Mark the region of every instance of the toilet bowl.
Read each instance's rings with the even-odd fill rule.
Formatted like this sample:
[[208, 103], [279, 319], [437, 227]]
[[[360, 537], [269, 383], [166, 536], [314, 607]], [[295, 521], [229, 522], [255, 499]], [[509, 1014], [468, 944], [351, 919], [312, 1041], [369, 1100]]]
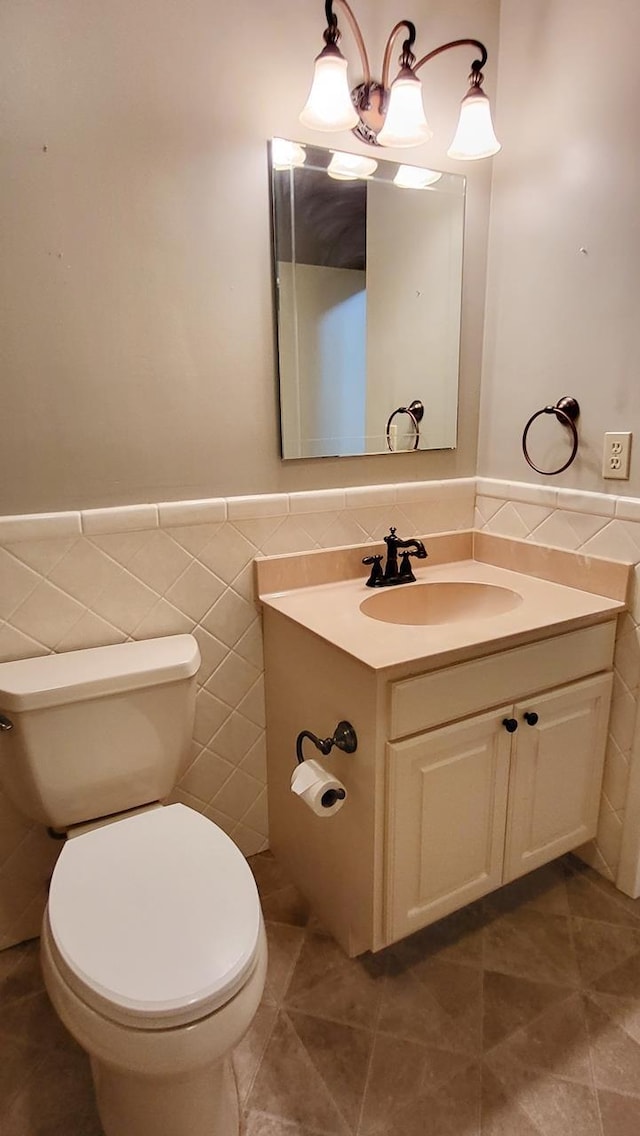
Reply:
[[264, 927], [255, 882], [246, 861], [231, 840], [214, 823], [180, 803], [148, 810], [82, 833], [66, 842], [54, 871], [43, 926], [41, 950], [45, 985], [59, 1017], [90, 1057], [100, 1117], [107, 1136], [231, 1136], [239, 1130], [238, 1099], [229, 1053], [244, 1035], [258, 1007], [264, 986], [267, 954]]

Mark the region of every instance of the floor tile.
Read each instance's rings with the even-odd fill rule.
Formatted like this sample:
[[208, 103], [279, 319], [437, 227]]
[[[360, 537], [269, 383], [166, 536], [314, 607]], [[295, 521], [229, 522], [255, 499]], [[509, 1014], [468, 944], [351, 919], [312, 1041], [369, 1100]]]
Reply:
[[562, 861], [572, 873], [587, 880], [595, 887], [624, 908], [628, 912], [635, 915], [640, 921], [640, 898], [634, 899], [617, 889], [612, 883], [582, 861], [576, 856], [570, 854], [563, 857]]
[[618, 965], [606, 970], [593, 979], [590, 985], [593, 989], [624, 997], [640, 999], [640, 951], [625, 959]]
[[80, 1050], [52, 1050], [47, 1058], [33, 1068], [31, 1075], [3, 1119], [2, 1136], [95, 1136], [102, 1136], [102, 1131], [97, 1114], [88, 1060]]
[[549, 1006], [532, 1022], [519, 1029], [486, 1055], [494, 1065], [502, 1056], [510, 1062], [516, 1062], [530, 1070], [540, 1070], [568, 1080], [587, 1085], [591, 1082], [589, 1040], [581, 996], [576, 992], [556, 1004]]
[[[503, 1093], [515, 1108], [522, 1110], [532, 1125], [534, 1132], [539, 1131], [542, 1136], [601, 1136], [598, 1106], [595, 1093], [590, 1086], [579, 1084], [548, 1074], [524, 1067], [504, 1053], [498, 1055], [494, 1053], [487, 1055], [486, 1062], [499, 1083]], [[520, 1136], [515, 1129], [513, 1136]]]
[[286, 1004], [289, 1009], [301, 1011], [323, 1018], [359, 1027], [371, 1029], [375, 1026], [387, 963], [378, 955], [364, 955], [356, 959], [349, 959], [335, 941], [324, 934], [308, 933], [303, 945], [286, 994]]
[[616, 995], [604, 994], [591, 989], [588, 993], [589, 1000], [600, 1009], [635, 1041], [640, 1045], [640, 999], [621, 997]]
[[287, 989], [304, 940], [304, 932], [301, 928], [275, 923], [265, 923], [268, 945], [268, 964], [264, 998], [266, 1002], [279, 1004]]
[[309, 917], [309, 906], [294, 886], [290, 885], [286, 887], [272, 892], [262, 900], [262, 906], [265, 919], [297, 926], [305, 926]]
[[[567, 880], [566, 889], [569, 907], [571, 914], [582, 919], [593, 920], [610, 924], [634, 927], [640, 930], [640, 911], [636, 914], [628, 910], [615, 898], [607, 894], [603, 889], [596, 886], [583, 876], [576, 874]], [[622, 893], [616, 892], [618, 896]]]
[[314, 1066], [320, 1075], [339, 1111], [353, 1133], [357, 1129], [373, 1043], [373, 1036], [371, 1032], [322, 1020], [304, 1014], [289, 1012], [289, 1018]]
[[316, 1136], [312, 1130], [291, 1122], [253, 1110], [246, 1114], [241, 1131], [241, 1136]]
[[0, 1005], [5, 1006], [14, 1000], [44, 990], [39, 958], [39, 940], [34, 940], [11, 950], [0, 952]]
[[640, 1044], [629, 1035], [622, 1025], [587, 995], [585, 999], [585, 1007], [590, 1037], [594, 1081], [598, 1088], [640, 1097]]
[[247, 1102], [247, 1109], [269, 1114], [315, 1130], [329, 1136], [345, 1136], [351, 1131], [340, 1114], [328, 1088], [314, 1064], [293, 1025], [285, 1014], [280, 1013]]
[[482, 1069], [481, 1130], [482, 1136], [544, 1136], [542, 1131], [527, 1115], [519, 1101], [514, 1099], [503, 1090], [498, 1080], [487, 1067]]
[[427, 958], [387, 976], [383, 990], [378, 1026], [379, 1030], [405, 1039], [473, 1055], [480, 1053], [482, 1042], [482, 971], [458, 964]]
[[34, 1054], [51, 1052], [54, 1048], [67, 1049], [75, 1044], [53, 1009], [46, 992], [11, 1002], [0, 1015], [0, 1037], [10, 1037]]
[[520, 976], [513, 976], [487, 970], [484, 974], [483, 995], [483, 1046], [485, 1050], [490, 1049], [536, 1018], [551, 1005], [556, 1005], [572, 993], [572, 988], [563, 988], [547, 983], [533, 982]]
[[464, 908], [394, 944], [381, 953], [388, 963], [390, 970], [405, 969], [415, 960], [434, 958], [474, 966], [482, 966], [483, 940], [483, 930], [489, 918], [483, 901]]
[[484, 902], [494, 911], [505, 913], [515, 910], [529, 909], [544, 912], [548, 914], [569, 915], [569, 905], [566, 887], [567, 880], [571, 875], [560, 860], [545, 866], [506, 885], [489, 895]]
[[603, 1130], [603, 1136], [637, 1136], [640, 1131], [640, 1099], [625, 1096], [601, 1090], [598, 1094]]
[[309, 909], [308, 905], [297, 889], [293, 886], [278, 862], [268, 850], [249, 858], [249, 863], [255, 877], [265, 919], [271, 921], [287, 923], [298, 926], [305, 926], [309, 917]]
[[484, 965], [489, 969], [542, 982], [556, 982], [563, 985], [577, 984], [579, 975], [569, 922], [569, 918], [524, 907], [497, 918], [485, 929]]
[[581, 980], [586, 985], [600, 984], [611, 971], [617, 970], [640, 952], [640, 929], [633, 928], [578, 918], [571, 918], [571, 926], [573, 939]]
[[379, 1035], [375, 1042], [359, 1132], [361, 1136], [437, 1136], [447, 1133], [457, 1136], [476, 1136], [479, 1130], [480, 1088], [478, 1069], [472, 1059], [463, 1055], [440, 1050], [417, 1043]]
[[249, 1093], [276, 1021], [278, 1007], [263, 1003], [259, 1008], [249, 1029], [240, 1043], [233, 1051], [232, 1060], [241, 1104], [245, 1101]]

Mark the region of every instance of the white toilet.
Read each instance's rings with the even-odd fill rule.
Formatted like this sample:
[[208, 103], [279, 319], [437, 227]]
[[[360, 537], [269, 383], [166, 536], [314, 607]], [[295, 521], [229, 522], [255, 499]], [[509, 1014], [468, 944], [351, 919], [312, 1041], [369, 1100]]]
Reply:
[[263, 992], [267, 954], [262, 914], [253, 875], [238, 848], [214, 823], [182, 804], [160, 805], [175, 783], [190, 747], [199, 653], [194, 637], [181, 635], [0, 664], [0, 779], [22, 813], [68, 835], [53, 873], [42, 935], [42, 963], [47, 990], [61, 1019], [90, 1057], [99, 1111], [106, 1136], [235, 1136], [239, 1129], [238, 1097], [229, 1055], [252, 1021]]

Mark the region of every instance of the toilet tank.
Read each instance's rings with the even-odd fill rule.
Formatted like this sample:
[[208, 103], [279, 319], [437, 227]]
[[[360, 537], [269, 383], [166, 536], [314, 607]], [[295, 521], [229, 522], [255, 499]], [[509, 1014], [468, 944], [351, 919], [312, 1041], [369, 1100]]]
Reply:
[[0, 782], [20, 812], [56, 830], [162, 799], [170, 793], [190, 752], [195, 703], [196, 676], [200, 661], [198, 644], [192, 635], [179, 635], [83, 650], [0, 664], [0, 712], [11, 726], [0, 731]]

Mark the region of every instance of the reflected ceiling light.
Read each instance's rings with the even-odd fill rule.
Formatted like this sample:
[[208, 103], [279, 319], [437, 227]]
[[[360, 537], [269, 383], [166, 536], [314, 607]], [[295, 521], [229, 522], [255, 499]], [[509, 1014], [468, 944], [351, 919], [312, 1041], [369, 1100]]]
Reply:
[[378, 164], [376, 160], [348, 153], [337, 151], [332, 151], [332, 157], [327, 170], [330, 177], [339, 180], [349, 180], [366, 179], [372, 175], [376, 169]]
[[425, 168], [421, 168], [405, 165], [400, 165], [393, 179], [394, 184], [400, 187], [405, 188], [423, 189], [434, 184], [441, 179], [442, 173], [438, 171]]
[[[415, 24], [402, 19], [391, 30], [384, 51], [381, 82], [372, 78], [368, 57], [361, 30], [347, 0], [325, 0], [326, 28], [324, 34], [325, 47], [316, 59], [314, 78], [307, 102], [300, 116], [300, 122], [312, 129], [333, 132], [351, 128], [361, 140], [373, 145], [407, 147], [423, 144], [432, 136], [426, 118], [422, 101], [422, 87], [417, 71], [434, 57], [454, 47], [473, 46], [481, 56], [472, 63], [468, 91], [462, 102], [459, 124], [448, 154], [455, 159], [471, 160], [489, 156], [498, 152], [500, 145], [493, 130], [488, 99], [481, 88], [483, 80], [482, 68], [487, 60], [487, 51], [482, 43], [473, 39], [458, 39], [441, 45], [418, 60], [412, 51], [416, 36]], [[347, 18], [357, 44], [364, 75], [363, 81], [350, 92], [347, 74], [347, 62], [337, 46], [340, 36], [334, 5], [339, 5]], [[402, 45], [398, 76], [390, 83], [391, 55], [395, 41], [403, 28], [408, 34]]]
[[297, 167], [304, 165], [306, 158], [306, 152], [303, 146], [297, 143], [280, 138], [273, 138], [271, 144], [271, 155], [273, 168], [277, 170], [282, 170]]

